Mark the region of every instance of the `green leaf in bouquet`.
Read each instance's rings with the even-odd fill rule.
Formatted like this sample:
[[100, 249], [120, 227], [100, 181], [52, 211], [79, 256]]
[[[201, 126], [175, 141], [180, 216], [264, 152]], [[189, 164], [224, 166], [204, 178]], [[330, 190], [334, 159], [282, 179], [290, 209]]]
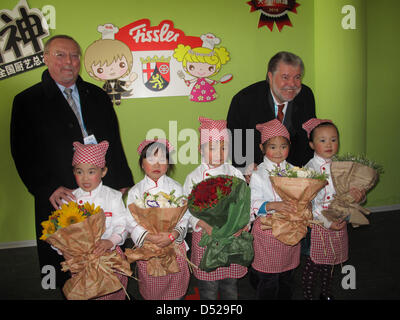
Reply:
[[383, 166], [379, 164], [373, 160], [368, 159], [365, 154], [357, 154], [357, 155], [350, 153], [345, 153], [347, 154], [339, 155], [335, 155], [332, 159], [332, 161], [350, 161], [359, 163], [367, 166], [376, 170], [379, 174], [383, 174], [384, 172]]

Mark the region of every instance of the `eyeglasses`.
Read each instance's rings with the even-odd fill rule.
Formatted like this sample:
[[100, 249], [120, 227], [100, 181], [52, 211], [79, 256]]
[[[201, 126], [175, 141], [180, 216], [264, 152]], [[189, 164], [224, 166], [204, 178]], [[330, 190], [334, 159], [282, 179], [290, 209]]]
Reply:
[[69, 56], [72, 61], [79, 61], [80, 59], [80, 54], [78, 53], [69, 53], [57, 51], [52, 53], [48, 52], [48, 54], [52, 54], [56, 59], [61, 60], [65, 60]]

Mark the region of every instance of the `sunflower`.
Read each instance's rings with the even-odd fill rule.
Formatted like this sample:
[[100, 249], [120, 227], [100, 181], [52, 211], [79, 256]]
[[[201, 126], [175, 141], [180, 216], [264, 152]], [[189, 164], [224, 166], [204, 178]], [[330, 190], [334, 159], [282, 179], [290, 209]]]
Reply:
[[43, 221], [41, 224], [43, 228], [42, 232], [42, 236], [40, 238], [41, 240], [45, 240], [52, 234], [56, 232], [56, 228], [54, 224], [49, 220], [45, 220], [47, 221]]
[[95, 209], [95, 205], [94, 203], [90, 204], [87, 202], [85, 202], [83, 208], [84, 206], [84, 211], [87, 215], [87, 213], [90, 215], [94, 215], [100, 212], [101, 210], [100, 206], [97, 206]]
[[85, 218], [82, 213], [79, 209], [78, 205], [74, 202], [71, 202], [66, 205], [63, 205], [61, 209], [60, 215], [57, 220], [58, 224], [61, 228], [68, 227], [69, 225], [81, 222], [85, 220]]

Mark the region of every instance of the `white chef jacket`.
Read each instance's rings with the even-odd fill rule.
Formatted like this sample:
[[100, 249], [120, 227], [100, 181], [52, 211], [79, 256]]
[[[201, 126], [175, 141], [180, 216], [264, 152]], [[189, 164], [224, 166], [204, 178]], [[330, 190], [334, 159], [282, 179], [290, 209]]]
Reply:
[[[276, 163], [270, 160], [264, 155], [263, 162], [258, 165], [257, 170], [252, 172], [251, 179], [249, 184], [251, 191], [251, 216], [253, 221], [255, 219], [260, 208], [264, 202], [268, 202], [283, 201], [280, 197], [275, 191], [270, 180], [269, 176], [270, 176], [267, 170], [272, 171], [277, 165]], [[293, 166], [284, 160], [279, 165], [280, 168], [286, 168], [287, 163], [291, 169]], [[267, 213], [274, 213], [273, 209]]]
[[87, 192], [80, 188], [73, 191], [78, 205], [82, 205], [86, 202], [96, 205], [95, 207], [99, 206], [104, 211], [106, 218], [106, 229], [101, 238], [109, 240], [113, 242], [114, 246], [123, 244], [126, 238], [127, 234], [125, 230], [126, 224], [125, 225], [126, 217], [126, 209], [122, 199], [122, 193], [105, 185], [101, 182], [98, 187], [90, 192]]
[[331, 159], [325, 159], [321, 157], [314, 153], [314, 157], [304, 166], [310, 168], [320, 173], [325, 173], [329, 174], [328, 183], [324, 188], [320, 190], [316, 197], [312, 200], [313, 213], [313, 217], [318, 220], [322, 222], [325, 228], [329, 228], [333, 222], [328, 221], [322, 214], [323, 209], [328, 209], [330, 203], [333, 199], [333, 197], [336, 193], [334, 187], [331, 176], [330, 167], [331, 169]]
[[[114, 250], [116, 245], [122, 245], [127, 237], [127, 232], [125, 231], [126, 223], [126, 209], [122, 199], [122, 194], [121, 192], [104, 185], [101, 182], [95, 189], [90, 192], [87, 192], [80, 188], [76, 189], [72, 192], [76, 198], [76, 203], [79, 205], [83, 205], [86, 201], [90, 204], [94, 204], [96, 209], [97, 205], [104, 211], [106, 219], [105, 224], [106, 228], [101, 238], [102, 239], [110, 240], [114, 245], [110, 250]], [[62, 252], [52, 246], [61, 256]]]
[[[151, 194], [156, 194], [161, 191], [168, 194], [174, 190], [175, 190], [174, 194], [177, 198], [183, 194], [181, 185], [176, 181], [166, 175], [160, 177], [157, 182], [154, 181], [146, 175], [143, 179], [129, 190], [127, 201], [127, 207], [136, 200], [143, 198], [144, 193], [147, 192]], [[137, 222], [133, 217], [127, 208], [127, 229], [130, 234], [133, 241], [138, 247], [142, 246], [148, 231], [140, 225]], [[179, 233], [179, 237], [175, 241], [179, 243], [183, 242], [186, 235], [188, 220], [188, 215], [185, 213], [174, 229]]]
[[[209, 177], [213, 176], [222, 175], [227, 175], [237, 177], [245, 181], [245, 179], [242, 173], [237, 169], [230, 164], [225, 163], [217, 167], [213, 167], [207, 164], [202, 163], [193, 171], [186, 177], [185, 182], [183, 186], [183, 192], [187, 197], [191, 192], [194, 184], [197, 184]], [[195, 217], [187, 209], [189, 224], [195, 232], [199, 232], [202, 228], [196, 228], [199, 219]]]

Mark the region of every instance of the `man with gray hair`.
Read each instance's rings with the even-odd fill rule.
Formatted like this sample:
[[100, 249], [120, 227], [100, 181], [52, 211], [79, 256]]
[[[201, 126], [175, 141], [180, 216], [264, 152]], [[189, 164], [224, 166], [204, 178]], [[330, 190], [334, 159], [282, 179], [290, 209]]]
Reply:
[[306, 133], [302, 128], [302, 124], [311, 118], [315, 117], [315, 100], [311, 89], [302, 83], [304, 72], [304, 65], [301, 58], [292, 53], [282, 51], [274, 55], [269, 61], [266, 80], [255, 83], [241, 90], [232, 99], [227, 117], [227, 127], [231, 130], [232, 138], [232, 157], [233, 165], [241, 169], [249, 183], [251, 173], [264, 158], [260, 148], [260, 133], [255, 129], [257, 124], [266, 122], [276, 118], [282, 122], [290, 133], [290, 151], [287, 161], [295, 166], [303, 166], [312, 158], [313, 153], [309, 146]]
[[14, 99], [11, 118], [10, 135], [11, 151], [19, 176], [35, 200], [35, 224], [39, 262], [40, 268], [51, 266], [56, 269], [56, 286], [61, 287], [68, 276], [60, 270], [60, 263], [63, 259], [46, 243], [40, 239], [42, 232], [41, 222], [47, 220], [51, 212], [59, 208], [63, 203], [75, 200], [72, 190], [78, 188], [72, 170], [73, 142], [78, 141], [85, 144], [93, 144], [105, 140], [109, 141], [110, 147], [106, 157], [107, 166], [110, 173], [102, 180], [107, 185], [122, 192], [126, 191], [134, 184], [132, 174], [127, 162], [120, 137], [118, 119], [111, 102], [105, 91], [93, 84], [83, 81], [79, 75], [81, 51], [79, 44], [68, 35], [56, 35], [48, 40], [44, 48], [44, 61], [47, 67], [43, 72], [41, 81], [17, 94]]

